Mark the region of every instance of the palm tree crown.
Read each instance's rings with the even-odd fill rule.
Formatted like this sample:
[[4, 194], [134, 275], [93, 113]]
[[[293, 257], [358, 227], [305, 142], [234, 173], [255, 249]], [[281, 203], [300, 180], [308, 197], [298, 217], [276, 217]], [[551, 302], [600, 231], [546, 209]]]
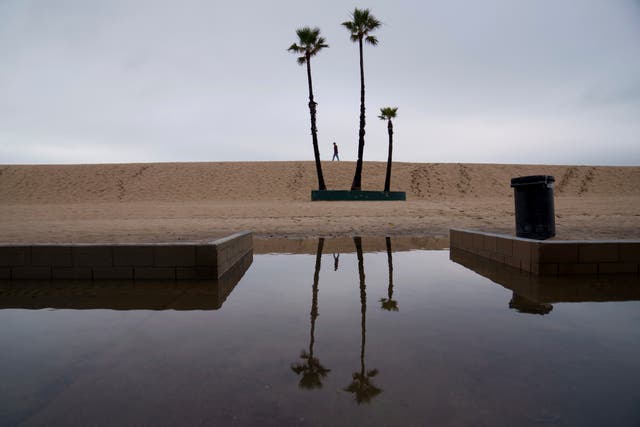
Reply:
[[376, 37], [368, 34], [377, 28], [381, 25], [381, 22], [372, 15], [370, 13], [369, 9], [360, 9], [356, 8], [352, 14], [353, 20], [344, 22], [341, 24], [351, 32], [351, 40], [354, 42], [361, 40], [363, 40], [373, 45], [377, 45], [378, 41]]
[[396, 116], [398, 108], [396, 107], [385, 107], [380, 109], [380, 114], [378, 117], [382, 120], [390, 120], [396, 118]]
[[298, 58], [298, 64], [303, 65], [305, 64], [308, 58], [317, 54], [319, 51], [328, 46], [324, 38], [319, 36], [320, 32], [319, 28], [304, 27], [296, 30], [296, 33], [298, 37], [298, 43], [293, 43], [288, 49], [290, 52], [304, 54]]

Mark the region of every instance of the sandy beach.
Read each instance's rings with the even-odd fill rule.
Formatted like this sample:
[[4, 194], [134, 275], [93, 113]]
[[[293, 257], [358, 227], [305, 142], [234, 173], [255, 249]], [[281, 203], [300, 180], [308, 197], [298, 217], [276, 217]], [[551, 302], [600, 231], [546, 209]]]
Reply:
[[[513, 196], [509, 183], [511, 177], [538, 174], [555, 175], [555, 207], [558, 239], [640, 239], [640, 167], [545, 166], [527, 165], [398, 163], [393, 165], [392, 190], [407, 191], [407, 202], [310, 202], [310, 191], [317, 187], [314, 162], [293, 162], [156, 163], [144, 164], [53, 165], [0, 165], [0, 243], [117, 242], [160, 242], [206, 240], [242, 230], [252, 230], [258, 238], [276, 237], [417, 236], [446, 237], [452, 227], [511, 233], [514, 229]], [[353, 162], [323, 162], [324, 175], [329, 189], [349, 189], [355, 166]], [[382, 190], [386, 163], [364, 162], [363, 190]]]

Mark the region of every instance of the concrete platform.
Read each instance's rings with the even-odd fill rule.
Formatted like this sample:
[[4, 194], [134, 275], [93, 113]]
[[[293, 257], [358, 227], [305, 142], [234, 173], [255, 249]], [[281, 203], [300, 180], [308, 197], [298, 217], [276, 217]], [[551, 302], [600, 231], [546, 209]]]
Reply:
[[251, 232], [240, 232], [224, 238], [209, 242], [142, 244], [68, 244], [0, 245], [0, 280], [172, 280], [190, 280], [217, 279], [236, 264], [246, 253], [252, 252], [253, 241]]
[[313, 190], [311, 194], [311, 200], [314, 201], [406, 201], [406, 192], [398, 191], [392, 191], [388, 192], [382, 191], [343, 190]]
[[544, 241], [520, 238], [508, 235], [489, 233], [472, 230], [450, 229], [450, 248], [463, 251], [524, 271], [538, 275], [580, 275], [627, 274], [636, 275], [640, 273], [640, 240], [573, 241], [553, 240]]

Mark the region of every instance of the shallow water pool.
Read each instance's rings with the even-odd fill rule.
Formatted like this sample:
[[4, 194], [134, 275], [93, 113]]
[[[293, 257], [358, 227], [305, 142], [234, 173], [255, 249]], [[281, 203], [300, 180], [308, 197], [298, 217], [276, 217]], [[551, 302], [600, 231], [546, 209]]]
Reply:
[[635, 426], [640, 424], [640, 297], [633, 277], [620, 286], [596, 278], [538, 284], [513, 272], [482, 275], [450, 258], [449, 250], [420, 250], [393, 252], [394, 242], [367, 253], [367, 239], [356, 239], [351, 246], [315, 240], [316, 253], [255, 255], [251, 264], [221, 290], [211, 290], [211, 284], [48, 284], [4, 283], [0, 289], [0, 374], [0, 425], [412, 425]]

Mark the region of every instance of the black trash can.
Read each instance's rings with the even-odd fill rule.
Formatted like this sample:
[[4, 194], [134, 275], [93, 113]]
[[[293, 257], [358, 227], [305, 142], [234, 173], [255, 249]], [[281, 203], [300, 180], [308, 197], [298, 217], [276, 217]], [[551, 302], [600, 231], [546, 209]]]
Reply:
[[555, 236], [555, 222], [553, 188], [553, 184], [555, 181], [554, 176], [540, 175], [511, 178], [511, 185], [514, 189], [515, 212], [516, 226], [516, 236], [519, 237], [543, 240]]

